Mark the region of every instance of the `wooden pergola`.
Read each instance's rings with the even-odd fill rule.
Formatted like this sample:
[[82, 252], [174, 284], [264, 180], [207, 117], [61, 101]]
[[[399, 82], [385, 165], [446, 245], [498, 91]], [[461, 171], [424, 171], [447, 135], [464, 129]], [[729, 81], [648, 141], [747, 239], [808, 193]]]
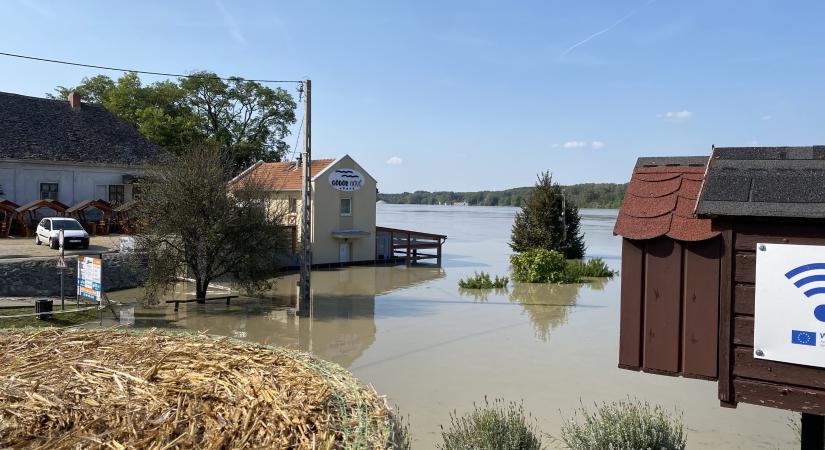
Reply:
[[117, 227], [117, 232], [124, 234], [131, 234], [135, 231], [136, 223], [136, 209], [144, 202], [141, 200], [134, 200], [123, 204], [113, 209], [115, 223]]
[[38, 216], [37, 211], [44, 208], [53, 210], [57, 216], [64, 216], [68, 206], [56, 200], [50, 199], [40, 199], [19, 207], [15, 211], [22, 231], [28, 237], [33, 237], [35, 230], [40, 219]]
[[[111, 204], [101, 199], [81, 201], [66, 210], [66, 214], [77, 219], [91, 235], [104, 235], [109, 234], [110, 226], [112, 221], [113, 209]], [[86, 213], [90, 209], [97, 209], [100, 213], [100, 218], [97, 220], [89, 220]]]
[[20, 206], [18, 204], [6, 199], [0, 199], [0, 238], [7, 238], [9, 235], [13, 219], [16, 213], [16, 209]]

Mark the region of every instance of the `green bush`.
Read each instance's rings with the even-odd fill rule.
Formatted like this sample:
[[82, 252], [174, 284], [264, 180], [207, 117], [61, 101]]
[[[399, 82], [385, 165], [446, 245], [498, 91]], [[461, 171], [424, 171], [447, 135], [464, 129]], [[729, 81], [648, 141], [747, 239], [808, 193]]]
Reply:
[[482, 408], [474, 405], [474, 410], [468, 414], [461, 417], [452, 412], [450, 427], [446, 431], [442, 425], [442, 434], [443, 442], [438, 447], [444, 450], [538, 450], [542, 448], [540, 434], [532, 420], [525, 413], [522, 405], [514, 403], [505, 403], [501, 400], [496, 400], [491, 404], [485, 398], [485, 404]]
[[594, 449], [613, 450], [647, 449], [656, 450], [684, 450], [686, 446], [686, 439], [680, 415], [676, 417], [669, 414], [660, 406], [654, 406], [634, 400], [596, 405], [596, 410], [592, 413], [582, 407], [574, 413], [574, 417], [563, 424], [561, 430], [561, 440], [567, 448], [574, 450], [590, 450]]
[[474, 276], [459, 280], [459, 287], [466, 289], [499, 289], [507, 287], [510, 278], [496, 276], [493, 280], [488, 273], [482, 271], [481, 273], [476, 272]]
[[510, 262], [514, 279], [519, 282], [542, 283], [570, 283], [579, 282], [580, 278], [568, 271], [568, 264], [562, 253], [553, 250], [541, 249], [534, 249], [511, 255]]
[[569, 261], [567, 270], [570, 275], [579, 278], [587, 277], [594, 278], [598, 278], [605, 277], [610, 278], [615, 275], [615, 271], [609, 268], [601, 258], [594, 258], [587, 261], [577, 260]]

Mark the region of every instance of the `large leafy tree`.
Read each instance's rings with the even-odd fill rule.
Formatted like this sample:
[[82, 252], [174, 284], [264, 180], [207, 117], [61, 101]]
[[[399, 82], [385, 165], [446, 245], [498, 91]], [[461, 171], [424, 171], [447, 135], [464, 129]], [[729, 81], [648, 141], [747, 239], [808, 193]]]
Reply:
[[77, 87], [57, 87], [52, 98], [65, 98], [71, 90], [78, 92], [84, 100], [101, 104], [121, 119], [133, 126], [148, 138], [175, 154], [181, 154], [193, 143], [213, 142], [221, 147], [229, 157], [232, 170], [236, 173], [258, 160], [277, 161], [282, 159], [289, 147], [285, 141], [290, 125], [295, 123], [295, 101], [288, 92], [280, 88], [273, 89], [259, 83], [236, 78], [225, 81], [210, 72], [198, 72], [174, 81], [166, 80], [144, 85], [136, 73], [127, 73], [115, 80], [103, 75], [83, 79]]
[[565, 255], [569, 259], [579, 259], [584, 256], [585, 248], [584, 239], [579, 227], [580, 219], [578, 208], [571, 202], [564, 200], [561, 186], [553, 183], [549, 171], [540, 174], [533, 190], [525, 201], [521, 211], [517, 212], [512, 230], [510, 246], [514, 251], [519, 252], [540, 248], [557, 251]]
[[176, 282], [178, 277], [187, 276], [194, 280], [196, 296], [199, 302], [203, 302], [210, 284], [219, 279], [230, 279], [251, 293], [266, 288], [277, 273], [277, 259], [286, 247], [282, 225], [283, 213], [270, 206], [269, 195], [252, 180], [226, 188], [231, 177], [231, 163], [221, 148], [214, 144], [197, 144], [170, 160], [150, 169], [140, 181], [142, 200], [138, 211], [139, 227], [136, 237], [137, 251], [148, 258], [147, 303], [157, 302], [157, 295]]

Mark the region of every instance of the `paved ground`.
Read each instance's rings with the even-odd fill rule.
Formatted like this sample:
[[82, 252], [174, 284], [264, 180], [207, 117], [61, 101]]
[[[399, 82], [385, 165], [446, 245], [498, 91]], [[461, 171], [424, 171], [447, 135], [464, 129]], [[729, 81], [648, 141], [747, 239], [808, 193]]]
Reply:
[[[0, 239], [0, 259], [38, 257], [57, 257], [59, 250], [52, 250], [46, 245], [35, 245], [33, 238], [14, 237]], [[66, 255], [98, 254], [114, 249], [118, 249], [120, 245], [120, 235], [113, 235], [103, 236], [95, 236], [91, 238], [89, 249], [85, 250], [72, 248], [64, 250]]]

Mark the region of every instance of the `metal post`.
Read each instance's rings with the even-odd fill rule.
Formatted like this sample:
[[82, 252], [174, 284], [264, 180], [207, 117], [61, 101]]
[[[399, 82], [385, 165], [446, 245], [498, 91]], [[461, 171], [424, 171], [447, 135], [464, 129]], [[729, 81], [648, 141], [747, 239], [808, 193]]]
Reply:
[[825, 446], [825, 417], [806, 413], [802, 413], [801, 422], [801, 450], [822, 450]]
[[310, 297], [310, 282], [312, 254], [311, 249], [311, 175], [311, 80], [306, 80], [304, 84], [305, 106], [304, 151], [302, 157], [303, 164], [302, 171], [303, 180], [302, 189], [301, 251], [301, 265], [298, 300], [298, 308], [297, 315], [302, 316], [309, 316], [311, 304]]

